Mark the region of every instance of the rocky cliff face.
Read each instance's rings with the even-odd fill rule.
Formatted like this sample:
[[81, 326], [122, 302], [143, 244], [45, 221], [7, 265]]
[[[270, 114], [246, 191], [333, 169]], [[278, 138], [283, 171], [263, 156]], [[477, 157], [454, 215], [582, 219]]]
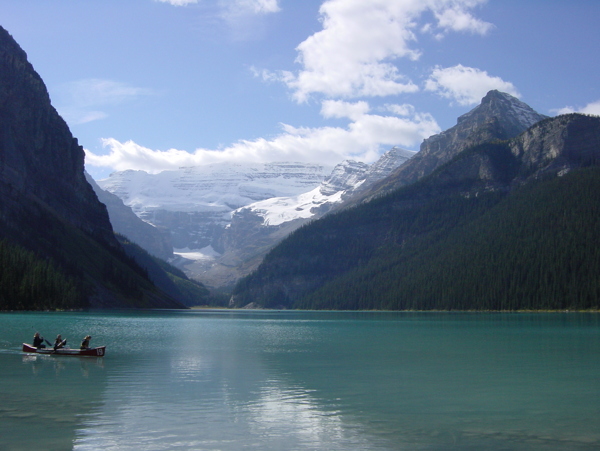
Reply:
[[521, 163], [523, 167], [523, 173], [517, 181], [521, 182], [531, 177], [541, 177], [548, 174], [563, 174], [574, 168], [595, 165], [600, 161], [600, 119], [596, 116], [587, 116], [579, 114], [570, 114], [540, 122], [518, 137], [510, 141], [510, 149], [512, 153]]
[[574, 169], [598, 164], [600, 160], [600, 118], [578, 114], [570, 114], [540, 121], [518, 136], [506, 141], [494, 141], [480, 144], [468, 149], [432, 173], [428, 179], [429, 183], [445, 190], [462, 190], [463, 196], [474, 196], [487, 191], [511, 191], [534, 179], [561, 176]]
[[[6, 240], [16, 254], [27, 252], [32, 262], [31, 266], [49, 268], [38, 271], [28, 284], [28, 290], [19, 292], [8, 301], [9, 308], [23, 309], [48, 308], [116, 307], [183, 308], [182, 304], [155, 287], [142, 268], [131, 260], [115, 237], [105, 205], [101, 203], [84, 175], [84, 151], [72, 135], [67, 125], [52, 106], [44, 83], [27, 60], [27, 56], [5, 29], [0, 28], [0, 240]], [[12, 268], [2, 268], [15, 280], [25, 277]], [[54, 293], [49, 299], [47, 293]]]
[[173, 258], [173, 248], [170, 231], [167, 229], [156, 227], [142, 220], [134, 213], [130, 207], [126, 206], [120, 198], [113, 194], [101, 189], [93, 179], [93, 178], [86, 173], [86, 179], [94, 190], [100, 201], [106, 206], [112, 226], [115, 232], [123, 235], [140, 246], [152, 255], [167, 261]]
[[5, 30], [0, 27], [0, 193], [3, 200], [1, 207], [3, 215], [9, 216], [21, 207], [23, 197], [43, 203], [73, 225], [116, 246], [106, 208], [99, 201], [84, 176], [84, 151], [70, 132], [67, 125], [51, 105], [48, 93], [42, 80], [27, 60], [26, 54]]
[[488, 143], [477, 146], [441, 168], [434, 176], [444, 183], [466, 183], [469, 188], [467, 195], [475, 195], [482, 191], [502, 190], [507, 191], [515, 189], [533, 179], [548, 177], [561, 176], [574, 169], [598, 164], [600, 160], [600, 118], [578, 114], [569, 114], [538, 122], [519, 136], [504, 142]]
[[331, 196], [341, 191], [352, 189], [361, 183], [365, 181], [365, 176], [370, 166], [364, 163], [351, 160], [346, 160], [335, 166], [332, 172], [327, 179], [322, 182], [318, 192], [325, 196]]
[[430, 137], [421, 144], [420, 151], [406, 164], [394, 171], [389, 177], [374, 185], [354, 198], [351, 203], [360, 202], [385, 193], [414, 182], [427, 175], [465, 149], [479, 144], [496, 140], [505, 140], [516, 136], [546, 117], [536, 112], [530, 107], [511, 95], [494, 90], [489, 92], [482, 100], [481, 104], [469, 112], [458, 118], [455, 126], [439, 134]]
[[141, 171], [126, 171], [113, 173], [108, 179], [97, 181], [101, 188], [116, 195], [142, 219], [150, 224], [170, 230], [174, 249], [199, 250], [210, 246], [222, 254], [221, 237], [225, 228], [229, 225], [232, 211], [251, 203], [274, 197], [298, 194], [318, 186], [330, 170], [320, 165], [293, 163], [247, 164], [214, 164], [201, 167], [192, 167], [152, 174]]

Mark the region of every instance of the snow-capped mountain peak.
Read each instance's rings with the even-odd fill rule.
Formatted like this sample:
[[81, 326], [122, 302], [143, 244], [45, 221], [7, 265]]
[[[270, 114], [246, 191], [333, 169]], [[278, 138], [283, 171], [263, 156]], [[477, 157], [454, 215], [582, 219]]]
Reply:
[[303, 219], [316, 218], [330, 210], [333, 205], [342, 202], [344, 198], [357, 190], [362, 189], [388, 176], [391, 172], [413, 156], [416, 152], [394, 147], [381, 156], [379, 160], [371, 165], [351, 160], [346, 160], [335, 166], [332, 172], [321, 184], [318, 188], [306, 193], [290, 197], [276, 197], [251, 204], [234, 211], [233, 216], [240, 210], [252, 211], [256, 215], [263, 218], [263, 226], [277, 226], [296, 219]]

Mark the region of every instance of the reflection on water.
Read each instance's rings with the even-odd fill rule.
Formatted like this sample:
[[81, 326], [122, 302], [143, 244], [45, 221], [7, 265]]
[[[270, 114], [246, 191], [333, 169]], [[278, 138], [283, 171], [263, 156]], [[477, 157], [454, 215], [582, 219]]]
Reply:
[[[600, 331], [598, 315], [564, 314], [449, 314], [318, 312], [238, 312], [224, 311], [160, 312], [135, 312], [0, 314], [0, 449], [152, 450], [173, 449], [228, 450], [445, 450], [449, 449], [580, 450], [600, 448], [600, 361]], [[107, 344], [106, 358], [28, 355], [18, 352], [32, 325], [76, 339], [90, 332], [97, 344]]]
[[57, 358], [49, 356], [22, 354], [16, 351], [0, 354], [1, 369], [0, 382], [0, 449], [15, 450], [27, 450], [36, 449], [59, 450], [71, 449], [77, 429], [82, 425], [80, 416], [95, 409], [104, 389], [103, 363], [100, 359], [92, 358], [87, 360], [79, 357]]

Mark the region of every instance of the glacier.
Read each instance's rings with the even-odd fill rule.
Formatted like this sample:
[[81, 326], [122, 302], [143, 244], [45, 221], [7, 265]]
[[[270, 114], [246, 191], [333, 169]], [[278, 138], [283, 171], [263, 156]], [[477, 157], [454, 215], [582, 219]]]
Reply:
[[331, 167], [317, 164], [278, 162], [274, 163], [254, 164], [219, 163], [202, 166], [188, 167], [151, 174], [144, 171], [127, 170], [113, 173], [107, 178], [97, 182], [103, 189], [118, 196], [139, 215], [156, 210], [163, 210], [177, 212], [219, 212], [228, 213], [235, 209], [257, 201], [280, 196], [293, 196], [309, 190], [319, 185], [331, 171]]

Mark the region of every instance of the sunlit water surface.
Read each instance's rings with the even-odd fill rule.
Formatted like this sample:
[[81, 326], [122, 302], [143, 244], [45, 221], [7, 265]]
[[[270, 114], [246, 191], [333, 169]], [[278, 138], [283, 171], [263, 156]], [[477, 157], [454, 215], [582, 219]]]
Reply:
[[[179, 311], [64, 313], [0, 313], [0, 450], [292, 450], [600, 450], [600, 322], [597, 314], [519, 314], [214, 311]], [[26, 355], [20, 351], [21, 343], [30, 341], [36, 329], [50, 340], [59, 332], [75, 347], [86, 334], [92, 334], [92, 345], [107, 345], [105, 358], [88, 358]]]

